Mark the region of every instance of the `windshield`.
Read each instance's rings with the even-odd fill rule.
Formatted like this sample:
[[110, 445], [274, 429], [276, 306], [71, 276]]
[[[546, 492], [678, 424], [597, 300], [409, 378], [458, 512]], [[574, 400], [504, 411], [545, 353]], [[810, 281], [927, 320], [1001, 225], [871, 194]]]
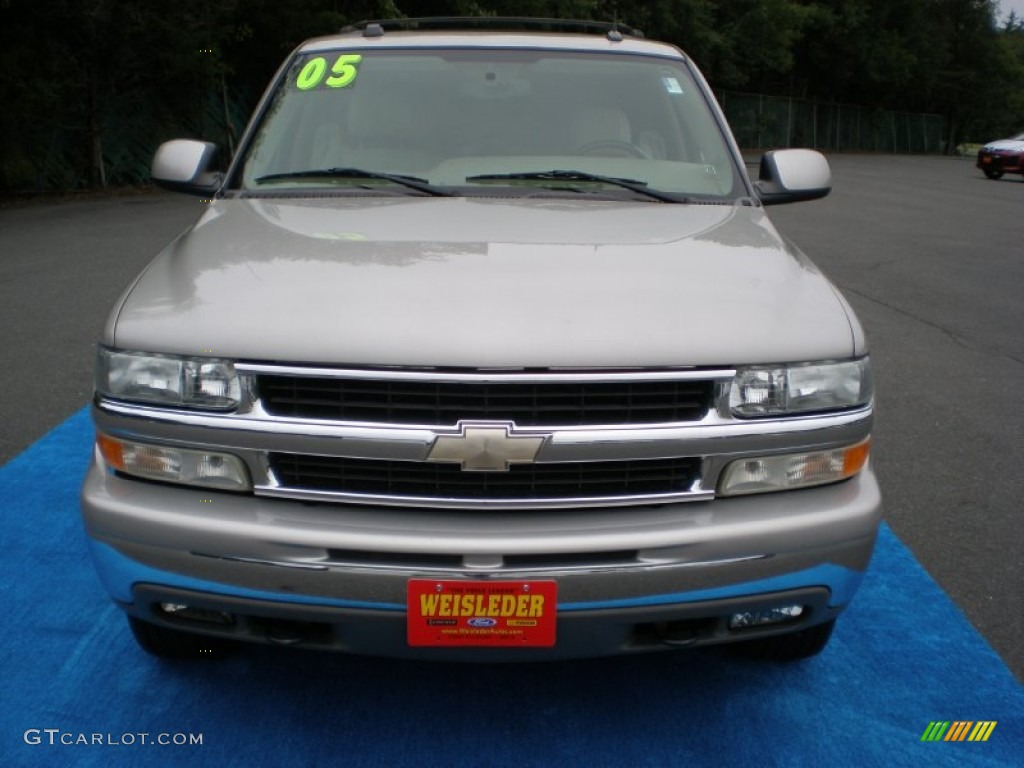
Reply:
[[651, 201], [729, 201], [744, 193], [726, 142], [701, 91], [682, 61], [662, 57], [558, 51], [474, 49], [447, 50], [419, 49], [357, 53], [351, 50], [320, 52], [297, 57], [281, 81], [242, 160], [240, 187], [252, 193], [333, 189], [347, 193], [385, 190], [390, 194], [492, 194], [499, 187], [503, 194], [595, 194]]

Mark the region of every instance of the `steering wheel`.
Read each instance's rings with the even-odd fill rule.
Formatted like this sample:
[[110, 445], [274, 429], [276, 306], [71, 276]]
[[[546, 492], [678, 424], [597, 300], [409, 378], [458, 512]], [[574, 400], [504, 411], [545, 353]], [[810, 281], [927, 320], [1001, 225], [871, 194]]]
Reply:
[[650, 160], [651, 158], [645, 151], [633, 144], [624, 140], [612, 139], [600, 139], [580, 146], [575, 149], [576, 153], [585, 155], [592, 154], [597, 154], [604, 150], [618, 150], [625, 155], [642, 159]]

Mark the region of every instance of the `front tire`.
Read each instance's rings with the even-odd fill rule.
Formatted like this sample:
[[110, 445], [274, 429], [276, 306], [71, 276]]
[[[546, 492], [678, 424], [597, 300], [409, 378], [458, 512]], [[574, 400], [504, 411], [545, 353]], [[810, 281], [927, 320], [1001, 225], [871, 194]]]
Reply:
[[128, 622], [133, 635], [138, 645], [149, 654], [162, 659], [186, 659], [213, 658], [225, 655], [235, 648], [236, 644], [229, 640], [190, 633], [164, 627], [129, 616]]
[[731, 648], [738, 654], [748, 658], [770, 661], [788, 662], [809, 658], [818, 654], [827, 646], [837, 620], [834, 619], [825, 623], [813, 626], [793, 633], [749, 640], [734, 644]]
[[983, 173], [990, 179], [996, 180], [1000, 179], [1004, 175], [1003, 171], [990, 169], [986, 168], [987, 169], [983, 169]]

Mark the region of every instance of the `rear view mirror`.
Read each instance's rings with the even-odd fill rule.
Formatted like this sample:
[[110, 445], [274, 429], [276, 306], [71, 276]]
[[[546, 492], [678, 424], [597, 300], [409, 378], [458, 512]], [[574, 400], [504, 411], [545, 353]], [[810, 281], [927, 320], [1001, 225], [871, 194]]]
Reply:
[[831, 192], [831, 171], [827, 160], [820, 152], [804, 149], [789, 149], [766, 152], [760, 162], [759, 180], [754, 184], [763, 205], [781, 204], [822, 198]]
[[162, 187], [175, 191], [206, 197], [212, 196], [219, 188], [222, 181], [222, 174], [210, 170], [217, 149], [214, 143], [191, 140], [179, 139], [162, 143], [154, 155], [151, 167], [151, 176], [155, 183]]

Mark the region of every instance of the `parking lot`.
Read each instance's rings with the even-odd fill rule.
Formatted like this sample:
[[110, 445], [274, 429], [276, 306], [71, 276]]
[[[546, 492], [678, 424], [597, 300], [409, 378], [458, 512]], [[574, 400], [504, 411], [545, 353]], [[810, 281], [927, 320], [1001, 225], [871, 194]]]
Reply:
[[[881, 479], [890, 526], [1007, 663], [1019, 680], [1024, 680], [1024, 526], [1021, 521], [1024, 476], [1018, 467], [1024, 423], [1019, 393], [1024, 357], [1022, 334], [1024, 278], [1024, 179], [986, 180], [968, 159], [931, 157], [833, 156], [835, 191], [826, 200], [772, 209], [774, 222], [832, 278], [854, 306], [869, 334], [877, 379], [878, 411], [873, 457]], [[6, 359], [0, 375], [5, 396], [0, 402], [0, 462], [8, 461], [88, 402], [91, 386], [92, 346], [109, 306], [151, 255], [200, 213], [203, 204], [192, 198], [152, 192], [55, 204], [43, 203], [0, 210], [0, 324], [4, 329]]]
[[1018, 466], [1024, 443], [1024, 419], [1018, 382], [1024, 370], [1024, 215], [1024, 183], [1019, 176], [987, 181], [967, 158], [846, 156], [833, 158], [834, 194], [820, 202], [774, 209], [775, 224], [813, 258], [850, 299], [869, 335], [877, 379], [878, 403], [874, 456], [882, 483], [888, 523], [1006, 661], [1019, 680], [1024, 678], [1024, 527], [1020, 517], [1024, 478]]

